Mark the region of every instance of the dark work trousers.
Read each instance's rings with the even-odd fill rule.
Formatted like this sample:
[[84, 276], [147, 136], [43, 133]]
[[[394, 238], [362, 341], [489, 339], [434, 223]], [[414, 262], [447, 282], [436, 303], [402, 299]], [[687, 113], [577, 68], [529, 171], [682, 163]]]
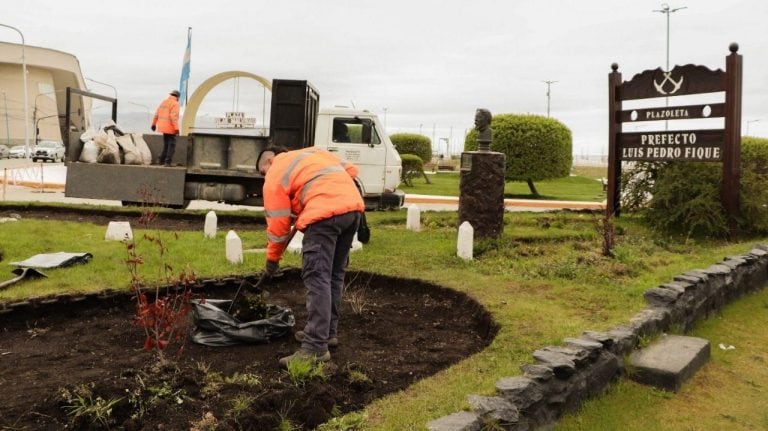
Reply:
[[303, 232], [302, 253], [302, 278], [305, 286], [308, 290], [307, 303], [308, 318], [304, 330], [302, 349], [323, 353], [327, 350], [327, 340], [337, 335], [339, 311], [346, 268], [348, 263], [351, 245], [359, 224], [361, 216], [359, 212], [350, 212], [316, 222], [308, 226]]
[[171, 164], [175, 150], [176, 138], [176, 134], [163, 134], [163, 138], [164, 144], [161, 156], [160, 155], [159, 163], [164, 164]]

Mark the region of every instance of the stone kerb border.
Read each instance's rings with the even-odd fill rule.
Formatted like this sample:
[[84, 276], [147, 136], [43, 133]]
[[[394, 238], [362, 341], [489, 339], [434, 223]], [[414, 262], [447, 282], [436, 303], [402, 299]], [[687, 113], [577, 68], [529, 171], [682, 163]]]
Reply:
[[640, 337], [654, 335], [672, 329], [687, 331], [698, 321], [711, 315], [736, 298], [748, 292], [762, 289], [768, 278], [768, 245], [755, 245], [746, 255], [730, 257], [703, 270], [693, 270], [674, 277], [673, 281], [648, 290], [644, 294], [648, 306], [631, 318], [627, 324], [618, 326], [606, 332], [586, 331], [578, 338], [565, 338], [563, 346], [547, 346], [533, 352], [534, 363], [521, 365], [522, 376], [502, 377], [496, 383], [496, 396], [468, 395], [471, 411], [460, 411], [429, 422], [426, 427], [431, 431], [479, 431], [486, 425], [494, 424], [497, 428], [512, 431], [533, 430], [551, 425], [566, 412], [575, 410], [589, 397], [603, 393], [612, 381], [623, 373], [623, 357], [632, 352]]

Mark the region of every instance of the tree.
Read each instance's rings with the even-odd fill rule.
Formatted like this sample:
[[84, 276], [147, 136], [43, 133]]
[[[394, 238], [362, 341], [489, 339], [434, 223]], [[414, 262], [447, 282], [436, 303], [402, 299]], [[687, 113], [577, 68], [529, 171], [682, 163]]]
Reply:
[[432, 158], [431, 138], [418, 134], [412, 133], [398, 133], [390, 135], [390, 139], [397, 150], [399, 154], [413, 154], [419, 156], [424, 163], [429, 163]]
[[[403, 182], [412, 187], [412, 178], [419, 175], [423, 176], [427, 184], [432, 184], [423, 169], [423, 163], [430, 163], [432, 156], [431, 140], [427, 137], [419, 134], [407, 133], [397, 133], [390, 135], [390, 139], [400, 155], [403, 162], [403, 167], [402, 176]], [[415, 161], [407, 159], [407, 155], [412, 155], [419, 159], [419, 163], [415, 163]]]
[[[493, 117], [491, 124], [493, 131], [491, 150], [506, 154], [506, 167], [505, 180], [510, 181], [526, 181], [533, 196], [540, 196], [533, 182], [564, 177], [570, 174], [572, 163], [572, 137], [570, 129], [560, 122], [552, 118], [528, 114], [500, 114]], [[477, 149], [477, 131], [473, 129], [468, 134], [465, 141], [465, 151], [473, 151]]]

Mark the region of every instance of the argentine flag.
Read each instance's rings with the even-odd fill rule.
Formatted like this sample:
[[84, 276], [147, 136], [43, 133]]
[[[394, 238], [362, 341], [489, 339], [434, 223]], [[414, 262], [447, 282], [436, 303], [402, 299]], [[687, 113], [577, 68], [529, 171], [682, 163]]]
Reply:
[[188, 83], [190, 72], [191, 48], [191, 26], [188, 30], [188, 41], [186, 49], [184, 56], [183, 63], [180, 80], [179, 89], [180, 94], [179, 99], [180, 106], [184, 106], [187, 100], [187, 93]]

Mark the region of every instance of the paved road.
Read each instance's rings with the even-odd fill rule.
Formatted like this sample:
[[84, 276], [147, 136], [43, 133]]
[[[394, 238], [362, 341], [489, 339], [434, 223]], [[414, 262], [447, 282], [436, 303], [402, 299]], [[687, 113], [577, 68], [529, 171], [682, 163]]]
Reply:
[[[0, 201], [22, 201], [63, 202], [121, 206], [121, 201], [115, 201], [64, 197], [64, 186], [66, 178], [66, 166], [62, 163], [34, 163], [24, 159], [6, 159], [0, 161], [2, 172], [0, 179]], [[505, 199], [506, 211], [549, 211], [563, 209], [590, 209], [599, 210], [604, 209], [605, 203], [589, 202], [529, 200], [519, 199]], [[424, 211], [456, 211], [458, 207], [458, 197], [420, 195], [406, 194], [405, 207], [414, 204]], [[208, 209], [220, 211], [233, 210], [246, 210], [261, 211], [262, 207], [231, 205], [207, 201], [192, 201], [188, 208], [203, 210]]]

